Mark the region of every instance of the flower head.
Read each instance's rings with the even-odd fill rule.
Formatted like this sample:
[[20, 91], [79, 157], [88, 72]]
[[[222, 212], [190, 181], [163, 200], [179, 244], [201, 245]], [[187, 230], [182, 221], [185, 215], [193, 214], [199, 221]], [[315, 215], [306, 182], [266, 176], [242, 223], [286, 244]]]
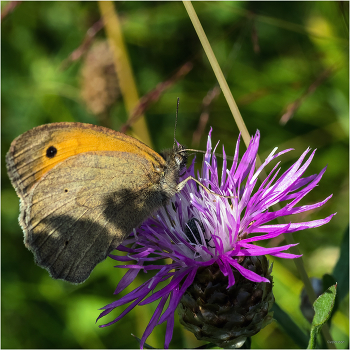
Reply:
[[[174, 313], [188, 287], [193, 283], [198, 269], [215, 264], [227, 279], [227, 289], [236, 284], [234, 275], [238, 273], [250, 281], [270, 283], [270, 280], [254, 272], [240, 263], [244, 257], [270, 255], [281, 258], [295, 258], [300, 256], [284, 252], [292, 245], [269, 248], [258, 247], [255, 242], [275, 237], [282, 234], [320, 226], [329, 222], [334, 214], [324, 219], [299, 223], [277, 224], [267, 224], [275, 218], [299, 213], [322, 206], [331, 196], [319, 203], [297, 207], [297, 203], [318, 184], [326, 168], [317, 174], [306, 177], [301, 177], [313, 158], [315, 151], [303, 162], [310, 150], [306, 150], [295, 163], [279, 177], [278, 163], [257, 190], [253, 192], [260, 173], [267, 164], [290, 149], [275, 154], [277, 148], [273, 150], [260, 167], [255, 171], [255, 167], [260, 135], [259, 130], [252, 138], [248, 148], [239, 162], [238, 158], [240, 138], [238, 139], [232, 166], [228, 169], [224, 148], [221, 181], [218, 173], [217, 160], [211, 146], [211, 131], [210, 131], [201, 173], [196, 177], [202, 184], [217, 194], [213, 194], [198, 186], [192, 180], [188, 181], [182, 191], [175, 195], [167, 206], [157, 211], [154, 216], [148, 219], [118, 247], [119, 251], [127, 252], [126, 256], [110, 256], [117, 261], [136, 261], [131, 265], [120, 265], [116, 267], [129, 269], [118, 284], [115, 295], [125, 289], [135, 278], [140, 271], [158, 270], [158, 272], [145, 283], [113, 303], [105, 306], [99, 318], [106, 315], [119, 306], [131, 303], [119, 317], [102, 327], [115, 323], [137, 305], [144, 305], [159, 299], [159, 303], [141, 339], [141, 348], [156, 325], [167, 322], [164, 348], [168, 348], [172, 335], [174, 323]], [[194, 175], [194, 160], [181, 179]], [[281, 209], [272, 212], [271, 206], [287, 201]], [[167, 280], [168, 284], [161, 289], [155, 291], [159, 283]], [[153, 264], [158, 260], [170, 258], [170, 263]], [[168, 299], [169, 305], [163, 309]], [[231, 196], [227, 198], [216, 195]]]

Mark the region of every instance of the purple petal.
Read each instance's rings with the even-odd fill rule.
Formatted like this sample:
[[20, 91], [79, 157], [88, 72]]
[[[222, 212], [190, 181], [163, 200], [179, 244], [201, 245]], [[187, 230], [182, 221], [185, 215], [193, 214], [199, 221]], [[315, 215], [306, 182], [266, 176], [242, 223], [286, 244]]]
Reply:
[[167, 309], [161, 317], [159, 321], [159, 324], [163, 323], [166, 320], [173, 314], [177, 307], [179, 303], [181, 298], [189, 286], [192, 284], [197, 271], [195, 270], [191, 270], [183, 283], [180, 290], [178, 286], [174, 288], [172, 297], [170, 300], [169, 305]]
[[241, 240], [241, 242], [246, 243], [254, 242], [256, 241], [274, 238], [286, 232], [289, 228], [291, 224], [291, 222], [284, 227], [279, 229], [276, 229], [269, 233], [265, 235], [262, 235], [244, 239]]
[[167, 325], [166, 329], [165, 340], [164, 348], [167, 349], [169, 348], [169, 345], [172, 338], [174, 325], [174, 313], [171, 315], [170, 315], [167, 321]]
[[[111, 325], [115, 323], [121, 319], [123, 317], [137, 305], [142, 299], [142, 297], [137, 299], [134, 302], [122, 312], [117, 318], [110, 322], [106, 324], [98, 326], [101, 328]], [[103, 316], [107, 315], [103, 311], [99, 316], [96, 321]]]
[[236, 256], [254, 256], [269, 255], [275, 253], [277, 253], [281, 251], [288, 250], [290, 247], [298, 245], [300, 243], [291, 244], [278, 247], [267, 248], [256, 246], [251, 244], [247, 244], [241, 243], [243, 241], [241, 241], [239, 246], [246, 248], [239, 251]]
[[[232, 269], [228, 260], [231, 259], [227, 256], [225, 255], [221, 257], [221, 259], [218, 259], [218, 263], [221, 260], [222, 262], [222, 268], [220, 267], [220, 263], [219, 265], [221, 272], [223, 272], [224, 276], [228, 276], [228, 284], [227, 288], [229, 288], [235, 284], [235, 278]], [[223, 271], [223, 270], [225, 270], [225, 274]]]
[[115, 291], [114, 294], [118, 294], [122, 291], [134, 281], [139, 272], [139, 270], [131, 270], [127, 271], [119, 282]]
[[158, 299], [164, 295], [169, 294], [170, 291], [177, 287], [183, 278], [184, 278], [185, 274], [181, 274], [181, 275], [176, 278], [175, 278], [166, 286], [149, 297], [143, 301], [140, 305], [144, 305], [152, 302]]
[[140, 346], [140, 348], [143, 348], [143, 346], [146, 340], [153, 330], [155, 326], [156, 326], [160, 315], [163, 310], [165, 304], [168, 298], [168, 296], [166, 296], [162, 298], [157, 307], [143, 335], [141, 339]]
[[139, 298], [143, 299], [150, 291], [148, 287], [149, 282], [146, 282], [131, 292], [124, 296], [118, 300], [111, 303], [102, 308], [103, 309], [108, 309], [115, 308], [119, 306], [123, 305], [132, 301], [135, 299]]
[[226, 179], [227, 163], [226, 155], [225, 150], [223, 145], [222, 149], [223, 155], [223, 161], [222, 170], [221, 179], [220, 188], [222, 189]]
[[302, 255], [298, 255], [287, 253], [271, 253], [273, 254], [269, 254], [269, 255], [281, 258], [285, 258], [290, 259], [298, 258], [302, 257]]
[[297, 223], [286, 224], [266, 225], [258, 227], [257, 228], [252, 230], [252, 232], [269, 232], [275, 229], [277, 229], [284, 228], [286, 233], [299, 231], [304, 229], [318, 227], [323, 225], [329, 222], [334, 215], [336, 215], [336, 213], [334, 213], [324, 219], [315, 220], [307, 222]]
[[259, 276], [259, 275], [254, 272], [249, 270], [245, 268], [241, 265], [235, 260], [231, 258], [228, 258], [228, 262], [235, 268], [246, 278], [254, 282], [266, 282], [270, 283], [270, 282], [267, 278]]

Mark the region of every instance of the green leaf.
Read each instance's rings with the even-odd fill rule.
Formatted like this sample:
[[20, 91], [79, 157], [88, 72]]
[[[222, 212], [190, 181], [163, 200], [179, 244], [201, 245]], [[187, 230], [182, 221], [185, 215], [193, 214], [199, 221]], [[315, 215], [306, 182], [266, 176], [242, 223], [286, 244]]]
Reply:
[[308, 341], [308, 337], [297, 325], [285, 311], [281, 309], [277, 303], [275, 302], [271, 310], [274, 312], [274, 318], [283, 329], [300, 348], [305, 349], [307, 345]]
[[319, 332], [322, 326], [326, 323], [330, 316], [335, 302], [337, 283], [329, 288], [322, 294], [317, 298], [313, 305], [315, 311], [315, 315], [313, 319], [312, 324], [309, 343], [307, 349], [316, 349], [316, 339]]
[[[322, 277], [323, 288], [323, 292], [324, 292], [330, 287], [333, 285], [335, 285], [337, 282], [334, 277], [334, 276], [328, 274], [324, 274]], [[339, 303], [339, 288], [337, 285], [337, 293], [334, 304], [332, 312], [330, 318], [328, 319], [328, 323], [330, 326], [331, 320], [331, 319], [335, 313], [338, 309]]]
[[335, 266], [332, 274], [337, 282], [338, 286], [337, 291], [339, 302], [340, 303], [344, 297], [348, 294], [349, 290], [349, 226], [347, 226], [340, 246], [340, 255], [338, 260]]

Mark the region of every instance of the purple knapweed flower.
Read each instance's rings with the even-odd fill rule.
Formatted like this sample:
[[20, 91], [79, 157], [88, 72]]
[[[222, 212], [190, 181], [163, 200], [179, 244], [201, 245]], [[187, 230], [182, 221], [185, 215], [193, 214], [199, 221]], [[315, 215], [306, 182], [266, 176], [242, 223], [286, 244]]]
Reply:
[[[275, 154], [277, 148], [274, 149], [259, 168], [255, 170], [260, 134], [258, 130], [252, 138], [248, 148], [239, 162], [238, 158], [240, 137], [237, 142], [232, 166], [228, 171], [226, 156], [223, 148], [223, 164], [220, 182], [219, 178], [216, 157], [212, 151], [210, 130], [201, 174], [196, 177], [202, 184], [216, 193], [212, 194], [197, 186], [194, 181], [188, 181], [184, 188], [174, 196], [169, 204], [156, 212], [154, 216], [148, 219], [118, 247], [118, 251], [127, 252], [126, 256], [109, 255], [117, 261], [136, 261], [130, 265], [120, 265], [115, 267], [128, 269], [116, 288], [115, 294], [120, 293], [132, 282], [140, 271], [159, 270], [154, 276], [134, 290], [113, 303], [106, 305], [99, 317], [103, 317], [119, 306], [131, 303], [119, 317], [101, 327], [113, 324], [122, 318], [137, 305], [144, 305], [159, 299], [158, 305], [141, 339], [141, 349], [156, 325], [167, 322], [164, 347], [168, 348], [173, 333], [174, 313], [187, 288], [193, 283], [198, 268], [217, 264], [224, 276], [228, 278], [228, 288], [236, 284], [232, 268], [236, 269], [245, 278], [254, 282], [270, 282], [269, 280], [242, 266], [238, 261], [241, 257], [270, 255], [281, 258], [296, 258], [301, 256], [285, 253], [291, 245], [269, 248], [259, 247], [253, 243], [283, 234], [320, 226], [328, 223], [334, 214], [324, 219], [297, 223], [277, 224], [266, 224], [278, 217], [295, 214], [317, 208], [326, 203], [331, 196], [319, 203], [297, 207], [297, 203], [317, 185], [325, 171], [326, 167], [318, 174], [302, 177], [314, 155], [315, 151], [303, 162], [310, 149], [308, 148], [293, 165], [277, 179], [279, 162], [255, 192], [253, 193], [259, 175], [265, 166], [279, 156], [291, 150], [285, 150]], [[181, 179], [194, 175], [194, 160]], [[153, 264], [156, 260], [170, 258], [171, 263]], [[160, 290], [156, 290], [159, 283], [169, 279], [168, 284]], [[279, 202], [284, 207], [272, 212], [271, 207]], [[167, 308], [163, 311], [166, 301], [170, 300]], [[227, 199], [216, 194], [233, 197]]]

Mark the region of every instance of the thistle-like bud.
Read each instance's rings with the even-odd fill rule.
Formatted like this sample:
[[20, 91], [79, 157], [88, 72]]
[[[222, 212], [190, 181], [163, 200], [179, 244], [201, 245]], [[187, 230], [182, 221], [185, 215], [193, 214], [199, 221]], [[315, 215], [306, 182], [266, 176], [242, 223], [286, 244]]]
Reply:
[[107, 41], [102, 41], [97, 43], [90, 49], [85, 58], [83, 66], [81, 71], [82, 79], [81, 85], [82, 89], [81, 94], [88, 108], [96, 115], [100, 115], [106, 112], [115, 102], [119, 96], [120, 92], [118, 80], [114, 65], [113, 53], [110, 48]]
[[256, 283], [245, 278], [236, 270], [232, 269], [235, 279], [235, 284], [228, 289], [228, 278], [224, 276], [217, 264], [199, 268], [193, 283], [184, 294], [177, 308], [181, 324], [195, 335], [197, 339], [209, 341], [222, 348], [238, 348], [242, 346], [247, 338], [257, 333], [272, 321], [273, 312], [269, 312], [274, 302], [274, 297], [272, 291], [272, 264], [269, 269], [269, 263], [265, 256], [250, 256], [242, 259], [240, 265], [270, 280], [271, 283], [264, 282]]

